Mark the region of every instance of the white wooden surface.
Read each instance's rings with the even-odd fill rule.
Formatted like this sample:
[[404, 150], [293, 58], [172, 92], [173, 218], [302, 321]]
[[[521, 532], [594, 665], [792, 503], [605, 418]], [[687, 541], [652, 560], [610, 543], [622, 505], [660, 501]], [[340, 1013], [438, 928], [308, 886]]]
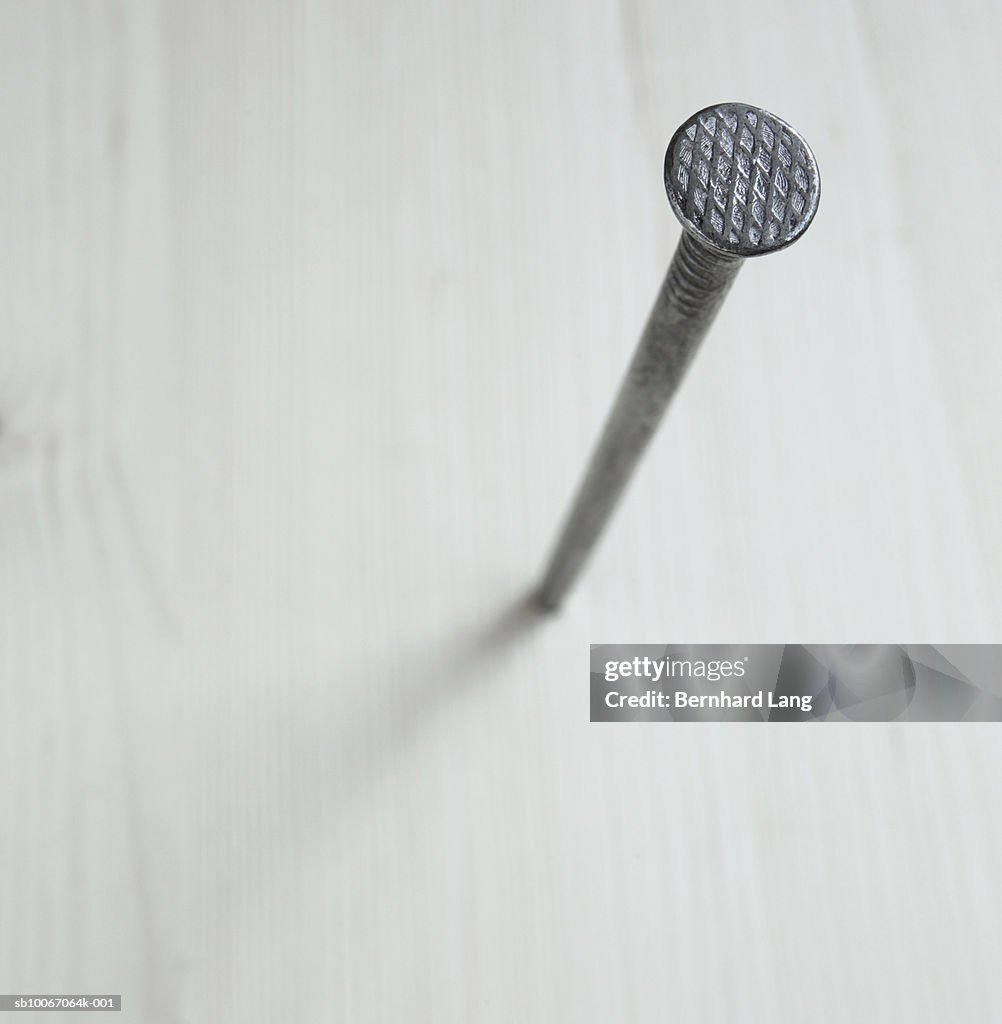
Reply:
[[[586, 644], [616, 641], [997, 641], [1002, 639], [1000, 324], [1000, 12], [987, 2], [652, 2], [6, 2], [0, 9], [0, 816], [0, 992], [121, 991], [131, 1021], [996, 1021], [1000, 984], [999, 733], [993, 726], [769, 728], [588, 725]], [[768, 106], [805, 131], [824, 177], [821, 213], [807, 237], [790, 252], [747, 266], [579, 592], [558, 620], [529, 621], [513, 610], [541, 564], [678, 236], [659, 179], [668, 135], [695, 108], [730, 97]]]

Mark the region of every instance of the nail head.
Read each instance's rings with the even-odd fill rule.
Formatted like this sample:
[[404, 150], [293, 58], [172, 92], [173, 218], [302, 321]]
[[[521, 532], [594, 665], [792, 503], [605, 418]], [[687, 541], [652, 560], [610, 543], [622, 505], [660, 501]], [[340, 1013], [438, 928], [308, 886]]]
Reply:
[[717, 251], [744, 257], [760, 255], [783, 248], [801, 236], [814, 218], [820, 197], [820, 178], [815, 157], [803, 137], [783, 120], [765, 110], [740, 103], [722, 103], [697, 112], [677, 130], [670, 142], [665, 157], [665, 186], [671, 206], [686, 230]]

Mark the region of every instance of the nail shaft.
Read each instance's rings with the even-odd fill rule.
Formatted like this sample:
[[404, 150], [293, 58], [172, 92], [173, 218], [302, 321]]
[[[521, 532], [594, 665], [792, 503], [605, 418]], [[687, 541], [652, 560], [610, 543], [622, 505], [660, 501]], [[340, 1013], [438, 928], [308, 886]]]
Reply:
[[538, 600], [545, 608], [557, 608], [571, 587], [613, 511], [731, 285], [743, 260], [713, 251], [685, 232], [678, 246], [639, 343], [539, 589]]

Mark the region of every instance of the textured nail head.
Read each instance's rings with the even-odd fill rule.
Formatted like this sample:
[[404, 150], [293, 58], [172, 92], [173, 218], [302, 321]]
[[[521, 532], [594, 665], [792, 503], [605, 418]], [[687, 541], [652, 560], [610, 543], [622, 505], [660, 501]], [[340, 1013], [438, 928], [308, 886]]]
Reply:
[[763, 109], [739, 103], [724, 103], [703, 109], [683, 124], [672, 137], [665, 155], [665, 186], [671, 206], [686, 230], [706, 245], [719, 252], [744, 257], [760, 255], [786, 247], [802, 235], [814, 219], [820, 196], [820, 178], [815, 157], [804, 138], [786, 122]]

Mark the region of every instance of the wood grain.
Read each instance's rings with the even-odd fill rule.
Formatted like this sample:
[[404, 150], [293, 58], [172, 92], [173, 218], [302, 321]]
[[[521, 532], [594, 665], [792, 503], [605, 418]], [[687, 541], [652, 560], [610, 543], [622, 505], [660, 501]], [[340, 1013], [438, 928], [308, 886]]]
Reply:
[[[110, 2], [0, 3], [0, 562], [0, 991], [121, 991], [136, 1021], [760, 1021], [991, 1021], [999, 1001], [998, 736], [993, 727], [701, 728], [588, 725], [585, 673], [588, 642], [998, 641], [1002, 632], [999, 347], [997, 140], [999, 11], [975, 0], [905, 11], [899, 3], [610, 3]], [[822, 167], [822, 207], [808, 237], [789, 253], [745, 268], [579, 591], [560, 618], [541, 621], [521, 611], [678, 238], [659, 180], [664, 143], [691, 111], [730, 97], [766, 106], [805, 131]]]

